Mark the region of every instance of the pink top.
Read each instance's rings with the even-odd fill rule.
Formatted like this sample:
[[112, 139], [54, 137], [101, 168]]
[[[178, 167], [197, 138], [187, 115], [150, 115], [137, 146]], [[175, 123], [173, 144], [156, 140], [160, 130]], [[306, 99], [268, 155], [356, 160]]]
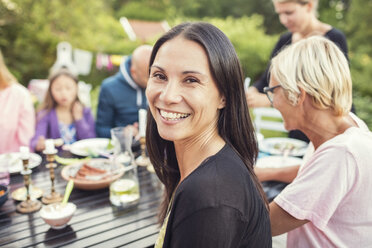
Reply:
[[0, 154], [11, 152], [18, 152], [20, 146], [29, 146], [30, 139], [33, 137], [35, 129], [35, 114], [30, 95], [26, 88], [17, 83], [13, 83], [12, 85], [0, 91]]
[[[352, 127], [348, 129], [342, 134], [331, 139], [321, 145], [301, 168], [295, 180], [282, 191], [274, 200], [278, 205], [295, 218], [309, 220], [310, 222], [288, 233], [287, 248], [296, 247], [368, 247], [372, 244], [372, 196], [371, 192], [372, 186], [372, 168], [371, 163], [372, 155], [372, 134], [361, 120], [356, 120], [360, 128]], [[356, 119], [356, 115], [351, 116]]]

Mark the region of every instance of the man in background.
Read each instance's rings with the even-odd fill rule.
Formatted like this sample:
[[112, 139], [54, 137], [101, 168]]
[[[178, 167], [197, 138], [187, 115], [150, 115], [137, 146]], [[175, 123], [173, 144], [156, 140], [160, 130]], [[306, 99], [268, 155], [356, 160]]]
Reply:
[[120, 70], [114, 75], [105, 79], [102, 83], [100, 92], [97, 112], [96, 129], [96, 133], [98, 137], [111, 138], [110, 129], [115, 127], [124, 126], [138, 122], [138, 110], [142, 108], [147, 109], [147, 102], [145, 94], [145, 89], [147, 84], [149, 68], [148, 68], [152, 47], [148, 45], [141, 45], [135, 49], [131, 56], [128, 57], [120, 66]]

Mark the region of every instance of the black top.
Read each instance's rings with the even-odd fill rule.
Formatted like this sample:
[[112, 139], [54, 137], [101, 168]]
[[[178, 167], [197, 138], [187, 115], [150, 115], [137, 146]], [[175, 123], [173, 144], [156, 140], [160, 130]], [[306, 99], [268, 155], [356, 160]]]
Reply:
[[[345, 34], [344, 36], [343, 32], [335, 28], [333, 28], [323, 36], [334, 42], [339, 47], [348, 60], [348, 49]], [[284, 48], [292, 43], [292, 33], [288, 32], [280, 36], [279, 40], [276, 44], [272, 53], [270, 59], [272, 58]], [[270, 67], [270, 62], [265, 71], [258, 81], [257, 80], [253, 86], [257, 88], [259, 92], [263, 93], [263, 88], [269, 85], [270, 75], [269, 71]], [[299, 139], [304, 141], [309, 142], [309, 139], [302, 132], [297, 130], [289, 131], [289, 137]], [[351, 112], [355, 112], [353, 105]]]
[[237, 154], [227, 143], [217, 154], [208, 158], [183, 181], [179, 186], [175, 194], [172, 207], [168, 221], [163, 247], [175, 247], [196, 248], [201, 247], [206, 248], [211, 247], [215, 248], [220, 247], [271, 247], [272, 245], [270, 222], [269, 216], [264, 204], [245, 165]]
[[[345, 35], [339, 30], [335, 28], [333, 28], [325, 34], [324, 37], [327, 38], [332, 41], [337, 45], [338, 45], [341, 50], [345, 55], [348, 60], [348, 49]], [[270, 59], [272, 58], [284, 48], [292, 43], [292, 33], [288, 32], [280, 36], [279, 40], [276, 44], [273, 51], [272, 52]], [[255, 82], [254, 87], [256, 87], [257, 88], [259, 92], [263, 93], [263, 88], [269, 85], [270, 73], [269, 75], [270, 64], [271, 63], [269, 63], [264, 73], [260, 78], [259, 80]]]

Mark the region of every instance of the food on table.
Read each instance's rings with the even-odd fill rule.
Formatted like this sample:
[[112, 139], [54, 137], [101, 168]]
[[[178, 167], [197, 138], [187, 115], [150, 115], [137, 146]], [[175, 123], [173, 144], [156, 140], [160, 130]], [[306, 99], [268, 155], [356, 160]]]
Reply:
[[292, 143], [286, 142], [282, 143], [278, 143], [274, 144], [273, 148], [275, 149], [282, 150], [286, 150], [299, 149], [299, 147], [296, 147], [296, 145]]
[[113, 168], [109, 160], [104, 161], [100, 160], [91, 160], [76, 166], [72, 166], [69, 171], [69, 174], [70, 178], [81, 180], [98, 180], [105, 179], [111, 176], [117, 172], [114, 170], [118, 168]]
[[62, 229], [67, 226], [68, 221], [69, 222], [73, 215], [76, 210], [76, 205], [70, 202], [66, 204], [58, 203], [54, 203], [49, 205], [45, 205], [40, 211], [40, 215], [45, 222], [51, 226], [51, 228], [58, 230], [58, 229]]
[[86, 179], [88, 175], [89, 176], [93, 176], [102, 175], [106, 173], [108, 171], [104, 170], [90, 166], [87, 164], [82, 164], [84, 165], [80, 168], [75, 177], [77, 179]]

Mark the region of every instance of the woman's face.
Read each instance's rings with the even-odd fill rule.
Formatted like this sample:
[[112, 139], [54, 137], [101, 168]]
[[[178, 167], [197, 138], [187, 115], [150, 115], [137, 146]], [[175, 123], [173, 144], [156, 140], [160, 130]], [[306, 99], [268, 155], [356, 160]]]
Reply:
[[275, 12], [279, 15], [279, 19], [282, 24], [292, 33], [299, 32], [301, 33], [308, 26], [310, 19], [313, 14], [310, 4], [305, 4], [303, 5], [299, 3], [291, 2], [287, 2], [281, 3], [274, 1]]
[[219, 110], [224, 107], [224, 101], [217, 88], [214, 80], [210, 72], [208, 60], [206, 53], [202, 46], [195, 42], [187, 40], [181, 37], [176, 37], [161, 46], [150, 69], [150, 76], [147, 87], [146, 92], [151, 112], [157, 124], [159, 134], [163, 139], [171, 141], [202, 141], [206, 139], [217, 132], [217, 122]]
[[69, 77], [65, 75], [60, 75], [60, 76], [56, 78], [52, 84], [51, 89], [52, 96], [59, 106], [68, 107], [70, 107], [72, 103], [76, 100], [77, 96], [77, 85], [75, 81]]
[[[294, 130], [298, 128], [298, 124], [297, 121], [299, 120], [298, 109], [297, 107], [292, 105], [288, 99], [285, 91], [282, 87], [278, 87], [274, 89], [273, 94], [273, 107], [277, 109], [281, 112], [283, 119], [284, 123], [284, 127], [288, 130]], [[273, 87], [279, 85], [279, 82], [272, 76], [270, 76], [270, 80], [269, 87]]]

